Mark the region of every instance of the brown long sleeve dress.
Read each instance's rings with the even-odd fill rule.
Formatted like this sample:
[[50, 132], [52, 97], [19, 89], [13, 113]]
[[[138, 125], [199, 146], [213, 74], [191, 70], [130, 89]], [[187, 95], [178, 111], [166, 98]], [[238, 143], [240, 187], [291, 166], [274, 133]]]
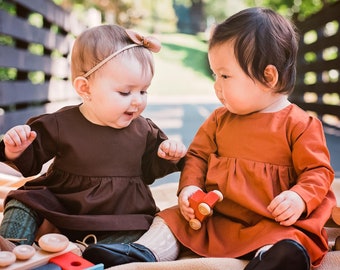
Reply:
[[[20, 172], [25, 176], [30, 176], [39, 173], [44, 163], [53, 158], [54, 160], [47, 173], [32, 181], [27, 182], [23, 187], [9, 193], [7, 200], [14, 198], [24, 203], [48, 220], [66, 234], [68, 231], [96, 232], [148, 230], [155, 213], [159, 211], [155, 203], [148, 185], [153, 183], [156, 179], [178, 170], [176, 165], [157, 156], [158, 145], [167, 137], [153, 122], [140, 116], [127, 127], [122, 129], [117, 129], [96, 125], [85, 119], [79, 110], [79, 106], [71, 106], [62, 109], [52, 114], [46, 114], [32, 119], [28, 122], [31, 127], [38, 135], [36, 139], [14, 163]], [[0, 142], [0, 161], [6, 161], [4, 155], [4, 143]], [[72, 235], [66, 235], [72, 239]]]
[[[209, 217], [200, 230], [196, 231], [190, 228], [187, 221], [182, 217], [177, 207], [164, 210], [158, 214], [165, 220], [174, 234], [182, 244], [200, 255], [210, 257], [240, 257], [268, 244], [272, 244], [282, 239], [293, 239], [305, 246], [314, 265], [318, 265], [328, 249], [327, 236], [323, 227], [328, 218], [335, 203], [335, 197], [330, 187], [334, 177], [334, 173], [330, 165], [330, 158], [321, 124], [319, 120], [310, 116], [295, 105], [292, 104], [282, 110], [274, 113], [257, 113], [241, 116], [230, 113], [224, 108], [216, 109], [200, 128], [189, 148], [179, 185], [179, 191], [187, 185], [195, 185], [207, 191], [218, 189], [224, 194], [224, 200], [215, 206], [213, 216]], [[273, 198], [285, 190], [293, 190], [302, 197], [306, 205], [306, 213], [292, 226], [281, 226], [273, 218], [267, 207]]]

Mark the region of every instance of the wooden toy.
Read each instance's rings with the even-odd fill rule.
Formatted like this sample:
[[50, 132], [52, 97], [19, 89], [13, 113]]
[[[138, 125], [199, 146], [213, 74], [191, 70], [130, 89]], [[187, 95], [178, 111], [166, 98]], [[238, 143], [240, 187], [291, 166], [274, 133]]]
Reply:
[[223, 200], [223, 196], [221, 192], [217, 190], [209, 191], [211, 192], [206, 193], [201, 190], [197, 190], [193, 195], [189, 197], [189, 199], [190, 207], [194, 209], [195, 218], [190, 220], [189, 223], [190, 227], [195, 230], [199, 230], [201, 228], [201, 224], [208, 216], [212, 215], [213, 211], [212, 209], [216, 204], [216, 203], [221, 201]]
[[7, 251], [0, 251], [0, 267], [4, 267], [8, 266], [12, 264], [16, 261], [16, 257], [13, 252]]
[[39, 238], [38, 243], [41, 249], [48, 252], [59, 252], [63, 250], [68, 246], [69, 242], [68, 238], [65, 236], [61, 234], [55, 233], [49, 233], [51, 234], [46, 234]]
[[50, 263], [53, 263], [59, 266], [64, 270], [82, 270], [94, 266], [94, 264], [83, 258], [71, 252], [68, 252], [61, 255], [54, 257], [49, 260]]
[[46, 264], [33, 269], [31, 270], [61, 270], [63, 269], [59, 266], [53, 263], [48, 263]]
[[31, 258], [35, 254], [36, 250], [33, 246], [29, 245], [18, 245], [20, 246], [16, 246], [12, 251], [16, 257], [16, 259], [21, 260], [27, 260]]
[[[54, 263], [48, 263], [48, 264], [41, 266], [37, 268], [31, 269], [34, 270], [67, 270], [70, 268], [62, 268], [58, 265]], [[94, 265], [88, 268], [80, 268], [83, 270], [104, 270], [104, 264], [96, 264], [98, 265]], [[71, 269], [73, 269], [72, 267]]]
[[334, 206], [336, 207], [333, 207], [331, 215], [332, 220], [338, 225], [340, 225], [340, 207], [338, 206]]
[[[72, 242], [69, 242], [68, 246], [63, 250], [59, 252], [54, 252], [56, 253], [46, 251], [35, 245], [33, 247], [36, 251], [35, 253], [30, 259], [26, 260], [21, 260], [17, 259], [15, 262], [10, 265], [6, 267], [6, 270], [21, 270], [34, 269], [41, 266], [44, 266], [49, 263], [49, 260], [54, 257], [63, 254], [63, 253], [72, 252], [80, 256], [81, 254], [80, 250], [78, 246]], [[47, 268], [45, 269], [54, 270], [61, 270], [60, 266], [54, 265], [54, 268]], [[15, 257], [14, 253], [12, 252], [11, 252], [14, 256]]]

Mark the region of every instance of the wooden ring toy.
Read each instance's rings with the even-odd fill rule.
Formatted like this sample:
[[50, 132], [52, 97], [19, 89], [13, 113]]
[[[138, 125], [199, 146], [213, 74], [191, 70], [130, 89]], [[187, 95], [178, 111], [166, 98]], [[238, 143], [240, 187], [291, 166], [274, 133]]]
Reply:
[[7, 251], [0, 251], [0, 267], [4, 267], [8, 266], [12, 264], [16, 261], [16, 257], [13, 252]]
[[40, 238], [38, 242], [39, 245], [42, 250], [49, 252], [59, 252], [65, 249], [69, 245], [69, 241], [67, 237], [61, 234], [55, 233], [49, 233], [51, 234], [46, 234], [41, 237]]
[[15, 255], [18, 260], [27, 260], [34, 256], [34, 255], [36, 251], [34, 247], [30, 245], [18, 245], [20, 246], [16, 246], [12, 251]]

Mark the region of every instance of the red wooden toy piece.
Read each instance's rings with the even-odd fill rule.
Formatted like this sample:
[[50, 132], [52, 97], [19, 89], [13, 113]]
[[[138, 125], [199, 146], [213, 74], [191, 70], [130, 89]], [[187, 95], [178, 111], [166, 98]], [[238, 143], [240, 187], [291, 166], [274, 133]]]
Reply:
[[64, 270], [81, 270], [93, 267], [95, 265], [94, 264], [77, 255], [72, 252], [68, 252], [61, 255], [54, 257], [49, 260], [50, 263], [53, 263], [59, 266]]
[[211, 192], [206, 193], [201, 190], [197, 190], [193, 195], [189, 197], [189, 199], [190, 207], [194, 209], [195, 218], [190, 220], [189, 224], [192, 229], [197, 230], [201, 228], [201, 224], [208, 216], [212, 215], [213, 211], [212, 209], [216, 204], [216, 203], [221, 201], [223, 200], [223, 196], [221, 192], [217, 190], [209, 191]]

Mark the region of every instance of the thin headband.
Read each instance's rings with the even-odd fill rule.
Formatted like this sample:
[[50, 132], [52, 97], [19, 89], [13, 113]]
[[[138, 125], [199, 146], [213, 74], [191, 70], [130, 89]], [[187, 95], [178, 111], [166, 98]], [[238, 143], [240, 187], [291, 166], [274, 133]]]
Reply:
[[140, 46], [142, 45], [134, 44], [130, 44], [113, 53], [103, 60], [96, 65], [83, 75], [83, 77], [87, 78], [90, 75], [101, 67], [110, 60], [120, 53], [130, 48]]
[[161, 48], [161, 44], [160, 43], [156, 38], [152, 37], [145, 37], [131, 30], [125, 30], [130, 39], [135, 43], [131, 44], [124, 47], [113, 53], [101, 61], [96, 65], [84, 74], [82, 77], [86, 78], [96, 71], [106, 63], [113, 58], [122, 52], [131, 48], [136, 47], [142, 46], [148, 49], [153, 52], [159, 52]]

